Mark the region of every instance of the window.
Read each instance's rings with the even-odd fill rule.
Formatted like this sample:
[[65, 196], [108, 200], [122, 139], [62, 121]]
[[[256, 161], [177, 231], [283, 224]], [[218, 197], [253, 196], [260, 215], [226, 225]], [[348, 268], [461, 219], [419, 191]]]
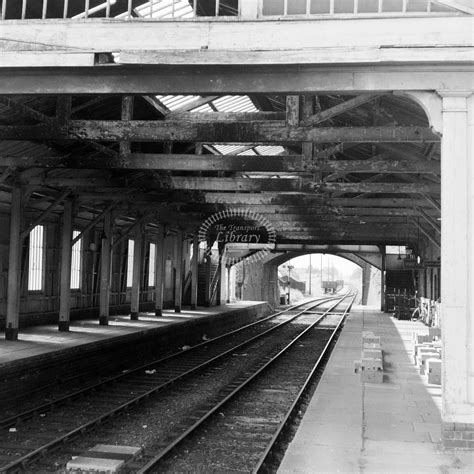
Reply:
[[392, 254], [405, 255], [406, 253], [406, 247], [404, 246], [386, 246], [386, 253], [387, 255]]
[[133, 283], [133, 272], [134, 250], [134, 240], [128, 240], [128, 250], [127, 271], [127, 282], [126, 286], [128, 287], [132, 287]]
[[[73, 245], [72, 250], [71, 273], [71, 281], [70, 288], [76, 290], [80, 289], [81, 283], [81, 275], [82, 267], [81, 269], [82, 257], [82, 237]], [[73, 240], [81, 233], [77, 230], [73, 230]]]
[[28, 291], [42, 291], [43, 289], [44, 250], [44, 226], [38, 225], [32, 229], [29, 236], [29, 250], [28, 273]]
[[156, 282], [155, 278], [155, 274], [156, 252], [156, 244], [150, 242], [149, 263], [148, 284], [149, 288], [150, 287], [154, 286]]

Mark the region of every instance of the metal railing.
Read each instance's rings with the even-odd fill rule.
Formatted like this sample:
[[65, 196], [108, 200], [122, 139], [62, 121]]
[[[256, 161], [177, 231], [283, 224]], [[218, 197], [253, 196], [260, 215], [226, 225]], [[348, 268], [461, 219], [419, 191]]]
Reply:
[[253, 18], [284, 17], [312, 17], [317, 16], [332, 17], [355, 15], [432, 14], [440, 13], [449, 14], [465, 14], [469, 12], [469, 8], [454, 7], [443, 0], [147, 0], [0, 0], [1, 8], [1, 20], [52, 19], [69, 19], [73, 20], [98, 18], [131, 20], [144, 19], [192, 19], [198, 17], [232, 17], [249, 19]]

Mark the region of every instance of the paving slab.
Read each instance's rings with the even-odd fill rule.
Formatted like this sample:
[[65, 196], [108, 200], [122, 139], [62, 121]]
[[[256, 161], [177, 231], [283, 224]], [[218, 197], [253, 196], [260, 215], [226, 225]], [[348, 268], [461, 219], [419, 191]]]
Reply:
[[40, 326], [32, 326], [21, 329], [18, 341], [9, 341], [5, 339], [4, 332], [0, 331], [0, 365], [10, 363], [32, 357], [36, 357], [58, 351], [107, 340], [131, 334], [172, 325], [176, 325], [211, 316], [248, 308], [261, 304], [263, 302], [243, 301], [209, 308], [199, 308], [195, 310], [183, 309], [182, 313], [176, 313], [172, 310], [164, 310], [162, 316], [158, 317], [150, 313], [140, 313], [140, 319], [131, 321], [129, 315], [119, 315], [111, 317], [107, 326], [101, 326], [97, 320], [71, 320], [70, 331], [58, 331], [57, 324], [51, 324]]
[[[376, 474], [394, 473], [409, 474], [435, 473], [440, 474], [474, 472], [474, 462], [472, 454], [444, 449], [440, 443], [441, 431], [441, 387], [436, 385], [429, 385], [413, 363], [413, 331], [429, 332], [421, 322], [399, 321], [390, 315], [356, 306], [352, 311], [347, 320], [314, 395], [307, 408], [299, 428], [289, 446], [278, 470], [279, 474], [349, 473]], [[354, 360], [360, 360], [362, 331], [370, 331], [381, 337], [381, 343], [384, 354], [384, 381], [380, 384], [365, 384], [360, 381], [360, 374], [354, 373]]]

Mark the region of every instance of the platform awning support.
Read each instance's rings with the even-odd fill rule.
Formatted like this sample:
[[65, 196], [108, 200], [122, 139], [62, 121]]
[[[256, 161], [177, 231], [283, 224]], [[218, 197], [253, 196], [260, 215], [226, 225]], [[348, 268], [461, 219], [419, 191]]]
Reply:
[[143, 233], [143, 222], [140, 222], [136, 229], [135, 234], [134, 254], [133, 263], [132, 291], [131, 292], [131, 312], [130, 314], [131, 320], [138, 320], [139, 314], [139, 300], [140, 292], [141, 270], [141, 257], [142, 253]]
[[182, 307], [182, 291], [183, 287], [182, 283], [183, 277], [183, 234], [182, 230], [178, 230], [175, 238], [176, 240], [176, 249], [175, 256], [176, 254], [175, 275], [175, 312], [180, 314]]
[[104, 216], [104, 227], [101, 242], [101, 264], [100, 287], [100, 302], [99, 325], [108, 325], [109, 313], [110, 289], [111, 261], [111, 246], [112, 224], [112, 218], [110, 210]]
[[443, 125], [441, 150], [442, 186], [441, 202], [442, 212], [441, 241], [441, 293], [442, 315], [441, 319], [443, 359], [442, 370], [442, 386], [443, 404], [442, 408], [443, 434], [445, 446], [451, 448], [467, 448], [465, 433], [474, 431], [473, 415], [474, 399], [474, 294], [472, 290], [474, 286], [474, 175], [473, 152], [474, 116], [474, 98], [471, 91], [459, 92], [446, 91], [438, 93], [442, 96]]
[[70, 293], [71, 279], [72, 237], [73, 211], [73, 204], [71, 200], [68, 199], [64, 201], [63, 222], [62, 234], [61, 255], [60, 295], [60, 306], [58, 327], [59, 331], [69, 331], [70, 321]]
[[155, 316], [162, 316], [163, 304], [163, 289], [165, 269], [165, 228], [160, 228], [158, 235], [156, 246], [155, 273]]
[[386, 250], [384, 245], [380, 245], [381, 259], [381, 285], [380, 289], [381, 299], [381, 311], [385, 311], [385, 297], [386, 289], [385, 285], [386, 263]]
[[20, 282], [21, 242], [20, 238], [22, 211], [22, 191], [21, 187], [13, 187], [12, 192], [10, 228], [9, 262], [8, 273], [8, 292], [7, 303], [6, 330], [5, 334], [6, 340], [14, 341], [18, 339], [20, 299]]
[[198, 235], [194, 233], [193, 240], [193, 253], [191, 265], [192, 266], [191, 273], [191, 309], [194, 310], [197, 308], [198, 284], [198, 272], [199, 250], [199, 244]]
[[364, 262], [363, 266], [362, 267], [362, 305], [367, 305], [370, 288], [371, 276], [371, 264]]

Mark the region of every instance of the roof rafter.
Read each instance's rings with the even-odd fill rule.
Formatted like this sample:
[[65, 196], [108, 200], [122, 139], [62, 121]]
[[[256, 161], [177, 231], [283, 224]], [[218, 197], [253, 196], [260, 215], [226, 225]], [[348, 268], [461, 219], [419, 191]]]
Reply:
[[337, 105], [325, 110], [318, 112], [318, 113], [307, 118], [301, 123], [304, 126], [313, 126], [319, 124], [336, 116], [349, 111], [360, 106], [376, 99], [379, 95], [367, 94], [363, 94]]

